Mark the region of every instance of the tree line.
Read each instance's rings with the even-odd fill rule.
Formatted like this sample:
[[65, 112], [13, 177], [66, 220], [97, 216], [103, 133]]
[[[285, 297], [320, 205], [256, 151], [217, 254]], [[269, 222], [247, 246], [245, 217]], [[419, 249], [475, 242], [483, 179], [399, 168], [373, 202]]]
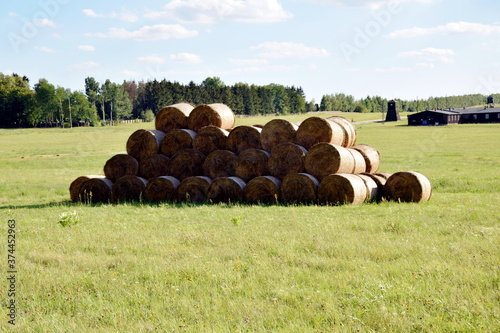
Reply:
[[[225, 103], [238, 115], [281, 115], [302, 113], [313, 111], [386, 112], [388, 100], [379, 96], [356, 99], [351, 95], [340, 93], [324, 95], [318, 105], [314, 100], [307, 102], [303, 89], [299, 87], [274, 84], [262, 86], [244, 83], [238, 83], [228, 86], [219, 77], [208, 77], [198, 85], [192, 81], [186, 84], [164, 80], [140, 81], [125, 81], [120, 84], [107, 80], [102, 84], [92, 77], [85, 78], [84, 91], [75, 91], [51, 84], [45, 79], [40, 79], [31, 89], [29, 78], [15, 74], [7, 75], [0, 73], [0, 127], [5, 128], [28, 127], [65, 127], [108, 124], [125, 119], [143, 119], [151, 122], [162, 107], [182, 102], [189, 102], [194, 105], [214, 103]], [[427, 109], [439, 109], [458, 108], [484, 104], [487, 97], [480, 94], [444, 97], [432, 97], [421, 100], [407, 100], [395, 99], [399, 110], [412, 112]], [[500, 94], [493, 94], [496, 101], [500, 100]]]

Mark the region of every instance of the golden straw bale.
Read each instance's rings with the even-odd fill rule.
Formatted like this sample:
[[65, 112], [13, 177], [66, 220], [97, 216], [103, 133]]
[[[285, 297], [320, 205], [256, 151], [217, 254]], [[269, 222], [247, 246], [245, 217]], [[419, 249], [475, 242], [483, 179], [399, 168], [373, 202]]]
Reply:
[[367, 173], [362, 174], [368, 176], [377, 184], [377, 194], [376, 201], [380, 201], [384, 199], [383, 190], [384, 192], [384, 186], [387, 180], [387, 179], [381, 176], [375, 174]]
[[367, 192], [366, 201], [365, 199], [366, 202], [379, 201], [379, 196], [380, 198], [379, 191], [379, 187], [376, 181], [371, 177], [366, 174], [358, 174], [357, 176], [361, 178], [365, 184]]
[[126, 154], [117, 154], [106, 161], [104, 168], [104, 173], [107, 178], [114, 182], [119, 178], [126, 175], [137, 175], [139, 163], [133, 156]]
[[192, 104], [183, 102], [176, 104], [170, 105], [161, 109], [158, 113], [155, 118], [155, 126], [156, 130], [160, 130], [164, 132], [168, 132], [174, 129], [178, 129], [187, 128], [188, 124], [188, 117], [191, 112], [194, 108]]
[[335, 144], [341, 146], [344, 141], [344, 130], [338, 123], [319, 117], [311, 117], [304, 120], [297, 129], [296, 138], [296, 143], [309, 150], [315, 144], [323, 142]]
[[374, 148], [368, 145], [364, 144], [361, 144], [353, 146], [353, 150], [354, 149], [360, 152], [363, 156], [365, 160], [366, 168], [366, 172], [372, 174], [376, 173], [378, 169], [380, 166], [380, 153]]
[[196, 132], [188, 129], [173, 129], [165, 135], [160, 148], [161, 153], [169, 157], [173, 156], [177, 153], [185, 149], [189, 149], [193, 148], [193, 142], [196, 136]]
[[280, 196], [282, 201], [288, 203], [300, 204], [315, 203], [317, 200], [317, 192], [319, 184], [318, 179], [312, 175], [305, 173], [298, 173], [294, 174], [290, 174], [285, 177], [282, 182], [280, 192]]
[[215, 150], [223, 150], [227, 149], [227, 139], [229, 132], [216, 126], [210, 125], [212, 126], [207, 126], [200, 129], [193, 141], [193, 148], [200, 151], [206, 156]]
[[391, 173], [383, 172], [379, 172], [374, 174], [376, 175], [386, 179], [386, 180], [393, 174]]
[[238, 126], [231, 130], [228, 136], [227, 143], [228, 149], [238, 154], [247, 149], [255, 148], [256, 149], [263, 149], [260, 140], [260, 134], [263, 129], [252, 126], [241, 125], [243, 126]]
[[142, 177], [134, 176], [124, 176], [118, 179], [113, 186], [111, 194], [112, 203], [116, 203], [128, 201], [140, 201], [142, 197], [143, 192], [146, 186], [148, 181]]
[[235, 118], [233, 111], [227, 105], [219, 103], [212, 104], [205, 104], [199, 105], [194, 108], [189, 115], [188, 120], [188, 128], [196, 132], [200, 131], [205, 126], [213, 125], [226, 130], [230, 129], [234, 126]]
[[365, 159], [361, 153], [357, 150], [350, 148], [346, 148], [351, 154], [353, 157], [354, 163], [354, 167], [352, 171], [350, 173], [356, 174], [360, 174], [361, 173], [366, 172], [366, 164]]
[[263, 149], [269, 152], [276, 146], [281, 143], [289, 142], [290, 143], [295, 143], [296, 139], [296, 133], [299, 126], [284, 119], [273, 119], [265, 124], [261, 132], [261, 142]]
[[206, 157], [200, 152], [196, 150], [192, 149], [187, 149], [178, 153], [171, 158], [169, 165], [169, 175], [173, 176], [181, 180], [193, 176], [199, 176], [203, 175], [203, 163]]
[[305, 170], [316, 177], [320, 180], [329, 174], [342, 173], [351, 173], [355, 167], [353, 155], [349, 151], [348, 149], [331, 143], [320, 143], [313, 146], [306, 155], [305, 160]]
[[83, 182], [90, 179], [99, 178], [105, 178], [105, 176], [103, 175], [84, 175], [86, 176], [81, 176], [77, 178], [71, 183], [69, 188], [70, 196], [71, 201], [76, 202], [80, 202], [84, 201], [80, 197], [80, 188]]
[[177, 189], [178, 200], [183, 202], [202, 203], [207, 201], [207, 194], [212, 181], [210, 178], [203, 176], [194, 176], [183, 179]]
[[322, 179], [318, 189], [318, 201], [323, 204], [341, 205], [344, 204], [358, 204], [364, 202], [367, 198], [367, 189], [363, 180], [356, 175], [350, 174], [330, 174]]
[[304, 171], [305, 161], [307, 150], [302, 146], [292, 143], [287, 142], [276, 145], [272, 150], [268, 162], [268, 167], [270, 175], [274, 176], [282, 180], [286, 175], [291, 174], [299, 173]]
[[149, 180], [144, 190], [144, 200], [151, 202], [172, 202], [177, 200], [177, 189], [180, 184], [180, 181], [174, 177], [168, 176], [159, 176], [161, 177], [156, 177]]
[[246, 184], [241, 178], [237, 177], [219, 177], [221, 178], [214, 179], [211, 184], [207, 194], [207, 199], [214, 203], [224, 202], [228, 203], [241, 201], [244, 196], [244, 189]]
[[85, 203], [108, 203], [111, 198], [111, 193], [113, 186], [113, 182], [106, 178], [90, 178], [82, 183], [79, 190], [78, 196], [79, 200]]
[[234, 176], [237, 163], [237, 155], [232, 152], [228, 150], [215, 150], [208, 155], [203, 163], [203, 167], [204, 175], [212, 179], [223, 177], [227, 177]]
[[264, 150], [251, 148], [253, 149], [248, 149], [242, 152], [237, 158], [235, 174], [237, 177], [242, 178], [245, 182], [249, 181], [253, 178], [260, 176], [269, 175], [268, 162], [270, 154]]
[[339, 116], [334, 116], [327, 119], [329, 120], [337, 123], [343, 128], [344, 132], [344, 143], [341, 145], [348, 148], [355, 146], [357, 135], [356, 130], [353, 124], [347, 119], [343, 117]]
[[384, 195], [387, 200], [402, 202], [422, 202], [427, 201], [430, 199], [432, 192], [432, 187], [430, 181], [421, 173], [413, 171], [408, 171], [406, 172], [396, 172], [389, 177], [384, 187]]
[[279, 202], [279, 195], [281, 186], [281, 182], [278, 178], [271, 176], [259, 176], [250, 180], [247, 184], [244, 189], [244, 198], [247, 203], [256, 204], [262, 203], [263, 204], [275, 204]]
[[150, 155], [158, 154], [160, 150], [161, 143], [165, 136], [165, 132], [157, 130], [153, 130], [139, 129], [132, 134], [128, 139], [126, 146], [127, 152], [130, 155], [134, 157], [139, 161], [143, 158]]
[[137, 175], [142, 178], [149, 179], [161, 176], [165, 176], [168, 175], [170, 158], [162, 154], [154, 154], [156, 155], [151, 155], [144, 158], [139, 162], [138, 172]]

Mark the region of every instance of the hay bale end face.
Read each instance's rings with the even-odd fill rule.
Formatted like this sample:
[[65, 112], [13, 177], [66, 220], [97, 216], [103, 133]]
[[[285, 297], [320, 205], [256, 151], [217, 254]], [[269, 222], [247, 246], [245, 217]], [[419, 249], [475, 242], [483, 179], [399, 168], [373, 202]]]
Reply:
[[228, 150], [215, 150], [208, 155], [203, 163], [203, 169], [204, 175], [212, 179], [222, 177], [226, 177], [235, 176], [237, 163], [237, 155], [232, 152]]
[[193, 144], [193, 148], [201, 152], [207, 156], [212, 152], [216, 150], [223, 150], [227, 149], [227, 138], [229, 134], [228, 131], [212, 125], [204, 127], [199, 131], [194, 139]]
[[339, 116], [335, 116], [328, 118], [329, 121], [333, 121], [341, 126], [344, 132], [344, 141], [342, 145], [344, 147], [349, 148], [354, 146], [356, 142], [357, 136], [356, 130], [354, 126], [350, 121], [343, 117]]
[[160, 150], [161, 144], [165, 136], [165, 132], [157, 130], [149, 130], [141, 129], [134, 132], [129, 138], [126, 145], [127, 153], [135, 158], [139, 161], [143, 158], [151, 155], [158, 154]]
[[351, 173], [355, 168], [355, 164], [353, 156], [348, 149], [340, 146], [329, 143], [319, 143], [311, 148], [306, 155], [305, 160], [305, 170], [316, 177], [321, 180], [329, 174], [342, 173]]
[[243, 200], [244, 194], [244, 189], [246, 184], [241, 178], [235, 177], [219, 177], [221, 178], [214, 179], [211, 184], [207, 194], [207, 199], [214, 203], [226, 202], [224, 203], [238, 202]]
[[191, 112], [188, 118], [188, 128], [196, 132], [200, 131], [203, 127], [211, 125], [227, 130], [232, 128], [234, 126], [235, 118], [233, 111], [225, 104], [217, 103], [212, 104], [204, 104], [196, 106]]
[[304, 171], [306, 154], [307, 154], [307, 150], [302, 146], [292, 143], [281, 143], [272, 149], [268, 162], [268, 167], [270, 175], [274, 176], [280, 179], [284, 179], [284, 177], [290, 174], [300, 173]]
[[432, 194], [432, 187], [430, 182], [423, 174], [413, 171], [409, 171], [405, 172], [396, 172], [390, 176], [384, 186], [384, 195], [387, 200], [402, 202], [421, 202], [428, 201]]
[[252, 179], [248, 182], [244, 189], [244, 197], [246, 202], [252, 204], [274, 204], [278, 203], [280, 199], [279, 196], [281, 186], [281, 182], [278, 178], [271, 176], [260, 176]]
[[317, 199], [317, 193], [319, 182], [315, 176], [305, 173], [298, 173], [296, 174], [290, 174], [285, 177], [281, 185], [281, 200], [287, 203], [304, 204], [315, 203]]
[[291, 143], [295, 143], [296, 139], [296, 133], [299, 126], [284, 119], [273, 119], [265, 124], [261, 132], [261, 140], [262, 148], [267, 151], [271, 152], [273, 148], [279, 144], [287, 142]]
[[123, 176], [117, 180], [113, 186], [111, 194], [111, 201], [114, 203], [129, 201], [140, 201], [142, 197], [143, 192], [146, 186], [148, 181], [142, 177], [134, 176]]
[[137, 175], [142, 178], [149, 179], [161, 176], [165, 176], [168, 175], [170, 158], [164, 155], [160, 154], [154, 154], [156, 155], [151, 155], [144, 158], [140, 161]]
[[104, 173], [107, 178], [114, 182], [119, 178], [126, 175], [137, 175], [138, 171], [139, 164], [137, 160], [133, 156], [125, 154], [117, 154], [106, 161], [104, 168]]
[[318, 189], [318, 201], [323, 204], [339, 205], [346, 204], [359, 204], [363, 202], [367, 199], [367, 189], [363, 180], [356, 175], [350, 174], [332, 174], [323, 178]]
[[297, 129], [296, 138], [296, 143], [309, 150], [315, 144], [323, 142], [335, 144], [341, 146], [344, 142], [344, 130], [338, 123], [319, 117], [310, 117], [303, 121]]
[[354, 149], [361, 153], [361, 154], [365, 160], [366, 168], [366, 172], [372, 174], [376, 173], [380, 166], [380, 153], [374, 148], [368, 145], [362, 144], [358, 145], [353, 146], [353, 150]]
[[206, 157], [200, 152], [196, 150], [192, 149], [187, 149], [178, 153], [171, 158], [169, 165], [169, 175], [173, 176], [178, 179], [182, 180], [189, 177], [196, 176], [203, 176], [203, 163]]
[[144, 199], [149, 202], [173, 202], [177, 200], [177, 189], [180, 184], [179, 180], [173, 177], [169, 176], [160, 176], [149, 180], [144, 190]]
[[239, 154], [245, 150], [253, 148], [256, 149], [262, 149], [261, 141], [260, 140], [260, 136], [262, 129], [257, 127], [251, 126], [241, 125], [243, 126], [238, 126], [231, 130], [228, 136], [227, 142], [227, 146], [229, 150], [233, 151], [234, 153]]
[[187, 128], [188, 124], [188, 117], [191, 112], [194, 108], [193, 104], [187, 103], [178, 103], [162, 108], [158, 113], [155, 118], [155, 126], [156, 130], [159, 130], [164, 132], [168, 132], [174, 129], [178, 129]]
[[365, 172], [366, 172], [366, 164], [364, 156], [357, 150], [350, 148], [346, 148], [351, 154], [353, 158], [354, 162], [354, 167], [352, 171], [349, 173], [355, 174], [359, 174]]
[[235, 175], [240, 178], [247, 182], [256, 177], [267, 175], [269, 174], [268, 167], [268, 162], [270, 155], [269, 153], [263, 150], [259, 149], [249, 149], [242, 152], [237, 158], [236, 168], [235, 171]]
[[188, 129], [173, 129], [165, 135], [164, 139], [161, 143], [160, 149], [161, 153], [169, 157], [173, 156], [177, 153], [183, 150], [188, 149], [192, 149], [194, 140], [196, 136], [196, 132]]
[[103, 175], [84, 175], [86, 176], [81, 176], [77, 178], [71, 183], [69, 188], [70, 196], [71, 201], [76, 202], [84, 202], [80, 196], [80, 188], [83, 183], [84, 182], [90, 179], [99, 178], [105, 178], [105, 176]]
[[193, 177], [189, 177], [181, 181], [180, 185], [177, 188], [177, 196], [179, 201], [183, 202], [202, 203], [207, 201], [207, 194], [209, 189], [212, 182], [210, 178], [203, 176], [195, 176]]
[[111, 199], [111, 192], [114, 185], [112, 181], [106, 178], [92, 178], [83, 182], [80, 187], [78, 197], [83, 203], [109, 203]]

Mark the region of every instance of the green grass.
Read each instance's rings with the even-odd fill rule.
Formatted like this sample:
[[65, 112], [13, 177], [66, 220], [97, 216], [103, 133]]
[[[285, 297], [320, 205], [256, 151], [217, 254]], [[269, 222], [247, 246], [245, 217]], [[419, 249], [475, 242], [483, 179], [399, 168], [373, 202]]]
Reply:
[[[357, 125], [358, 142], [369, 144], [380, 150], [382, 157], [381, 171], [417, 170], [431, 179], [434, 189], [431, 201], [419, 204], [381, 203], [339, 207], [163, 204], [159, 205], [134, 204], [89, 206], [69, 203], [68, 186], [73, 179], [84, 174], [102, 173], [104, 162], [114, 153], [124, 150], [126, 140], [133, 131], [148, 124], [138, 124], [94, 129], [0, 130], [1, 150], [0, 201], [2, 252], [6, 258], [7, 219], [17, 220], [17, 325], [11, 330], [22, 332], [414, 332], [496, 332], [500, 330], [500, 248], [498, 203], [500, 199], [499, 149], [500, 125], [463, 125], [443, 127], [407, 127], [402, 123]], [[7, 306], [6, 280], [1, 285], [3, 307]], [[8, 329], [7, 317], [3, 316], [0, 327]], [[72, 223], [62, 227], [69, 215]]]

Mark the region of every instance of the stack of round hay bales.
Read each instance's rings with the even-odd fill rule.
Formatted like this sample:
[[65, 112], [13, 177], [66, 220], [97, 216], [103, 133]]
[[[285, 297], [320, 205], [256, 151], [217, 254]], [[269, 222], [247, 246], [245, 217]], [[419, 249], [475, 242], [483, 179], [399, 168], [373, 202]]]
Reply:
[[356, 128], [345, 118], [337, 116], [326, 119], [319, 117], [309, 117], [298, 125], [283, 119], [274, 119], [263, 125], [234, 127], [235, 116], [229, 106], [220, 103], [204, 104], [195, 107], [188, 103], [179, 103], [162, 108], [155, 119], [155, 130], [137, 129], [126, 142], [127, 154], [118, 154], [106, 161], [103, 176], [80, 176], [70, 184], [70, 200], [89, 203], [135, 201], [144, 199], [149, 202], [223, 202], [228, 203], [244, 201], [253, 204], [274, 204], [278, 202], [297, 204], [323, 204], [338, 205], [347, 203], [354, 204], [385, 200], [419, 202], [429, 200], [432, 190], [429, 180], [417, 172], [377, 173], [380, 166], [380, 154], [377, 149], [365, 144], [357, 144]]

